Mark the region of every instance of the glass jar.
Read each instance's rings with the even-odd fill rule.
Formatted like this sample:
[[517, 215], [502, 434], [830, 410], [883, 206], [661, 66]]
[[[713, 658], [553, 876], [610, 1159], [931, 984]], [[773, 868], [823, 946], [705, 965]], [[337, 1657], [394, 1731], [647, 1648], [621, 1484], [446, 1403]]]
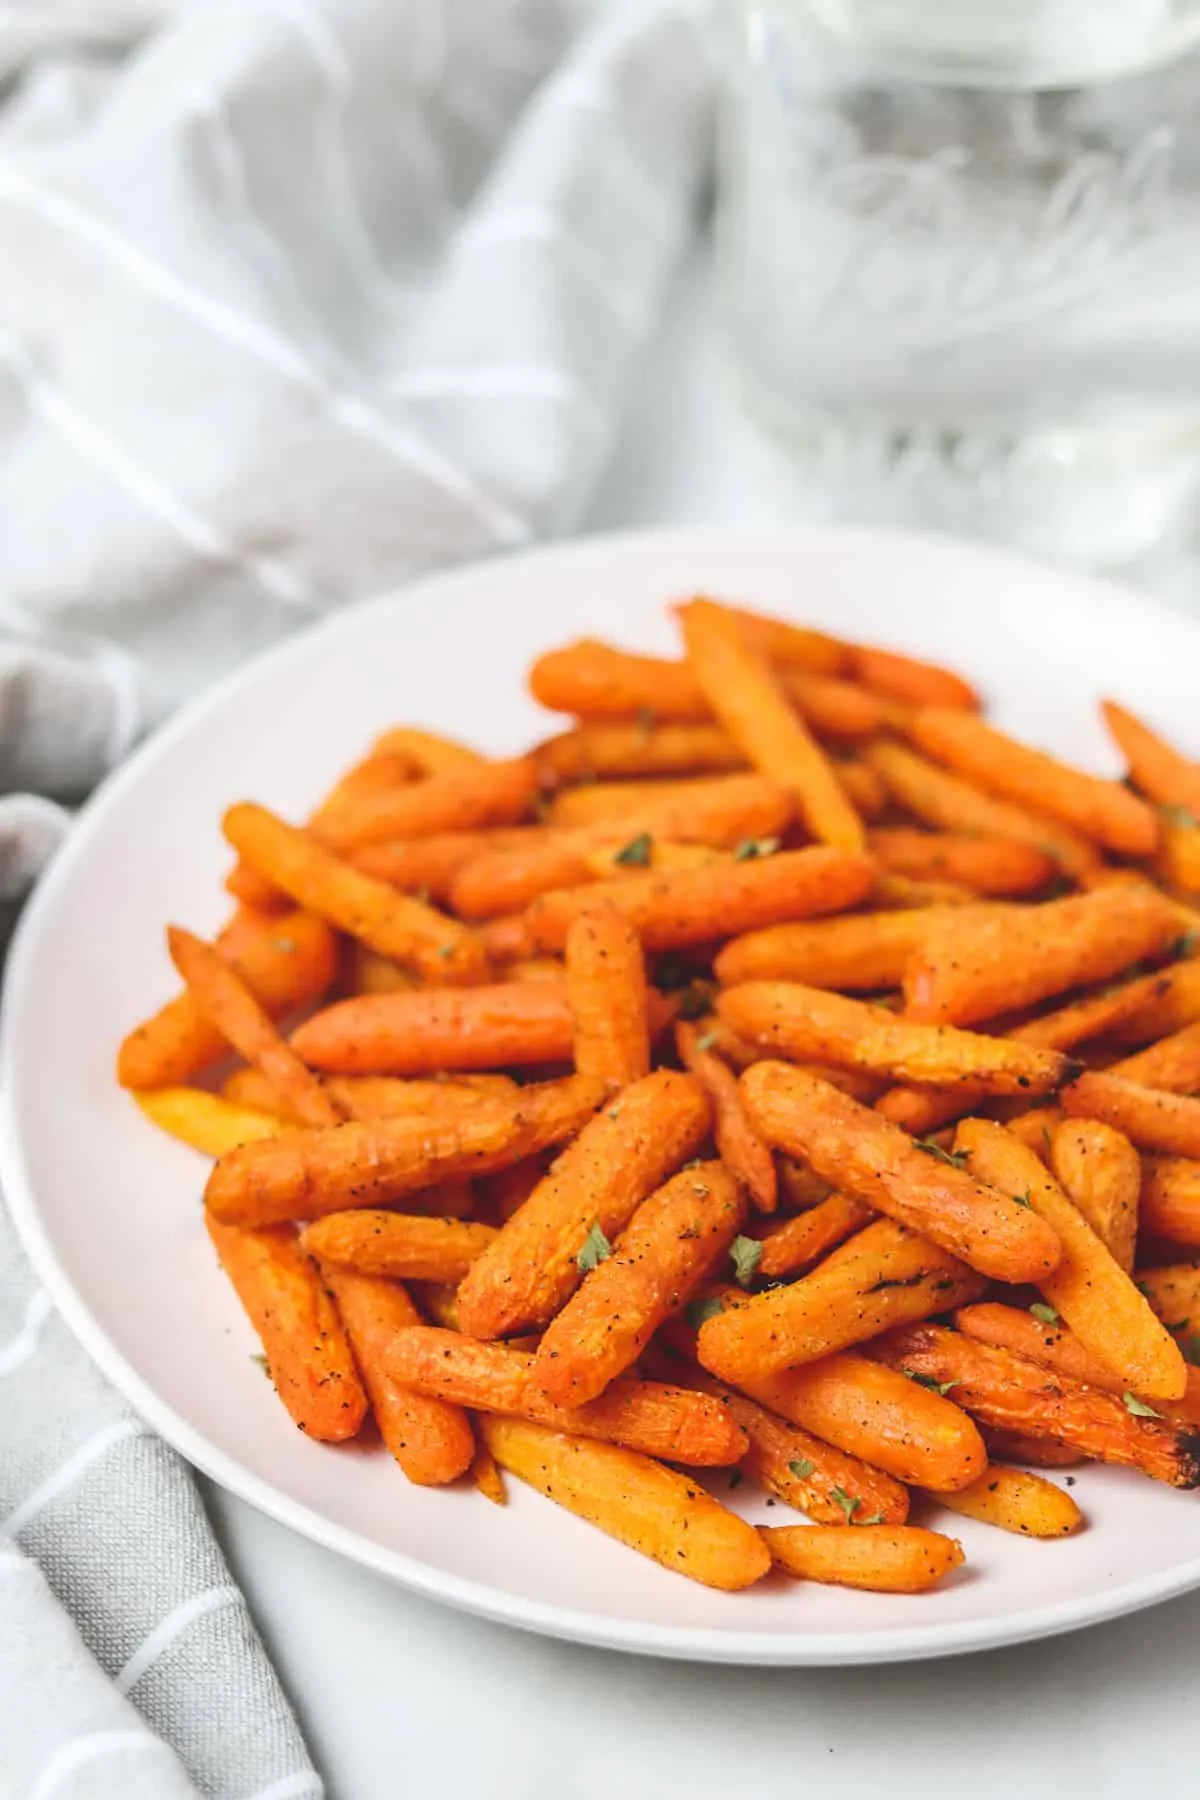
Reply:
[[726, 74], [717, 250], [726, 318], [749, 407], [785, 440], [842, 514], [973, 532], [1098, 565], [1128, 563], [1175, 535], [1195, 504], [1200, 477], [1200, 0], [724, 0], [721, 62]]

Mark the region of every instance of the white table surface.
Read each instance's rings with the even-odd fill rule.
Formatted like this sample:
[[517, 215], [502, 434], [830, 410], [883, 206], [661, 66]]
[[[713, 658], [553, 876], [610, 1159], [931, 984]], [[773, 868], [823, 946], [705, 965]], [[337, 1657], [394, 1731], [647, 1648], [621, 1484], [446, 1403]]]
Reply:
[[[1072, 1637], [954, 1661], [847, 1671], [764, 1671], [645, 1660], [540, 1639], [434, 1606], [307, 1542], [205, 1482], [204, 1491], [227, 1554], [296, 1708], [333, 1800], [656, 1800], [677, 1793], [691, 1800], [728, 1800], [740, 1792], [834, 1800], [903, 1800], [961, 1786], [970, 1800], [1126, 1799], [1140, 1793], [1188, 1794], [1193, 1788], [1193, 1646], [1200, 1641], [1200, 1594]], [[797, 510], [787, 477], [739, 423], [722, 384], [702, 268], [684, 282], [588, 527], [601, 530], [677, 521], [776, 522]], [[1030, 1555], [1054, 1555], [1054, 1546], [1029, 1545]]]

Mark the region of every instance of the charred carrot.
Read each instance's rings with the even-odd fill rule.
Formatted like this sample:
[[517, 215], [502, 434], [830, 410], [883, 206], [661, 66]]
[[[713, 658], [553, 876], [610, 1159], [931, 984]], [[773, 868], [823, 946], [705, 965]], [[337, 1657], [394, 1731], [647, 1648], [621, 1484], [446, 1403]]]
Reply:
[[945, 1327], [924, 1323], [904, 1328], [875, 1343], [871, 1354], [893, 1369], [909, 1370], [914, 1378], [952, 1385], [960, 1404], [989, 1428], [1046, 1438], [1099, 1461], [1136, 1468], [1153, 1478], [1184, 1489], [1200, 1486], [1200, 1436], [1190, 1429], [1130, 1410], [1119, 1398], [1100, 1389], [1073, 1382], [1024, 1357], [983, 1344]]

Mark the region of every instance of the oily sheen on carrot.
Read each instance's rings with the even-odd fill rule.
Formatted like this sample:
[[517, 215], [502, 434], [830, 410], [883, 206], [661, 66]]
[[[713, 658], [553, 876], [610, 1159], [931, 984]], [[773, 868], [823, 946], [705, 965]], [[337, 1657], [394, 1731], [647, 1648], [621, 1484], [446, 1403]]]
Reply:
[[636, 1361], [661, 1323], [687, 1299], [710, 1268], [726, 1253], [745, 1217], [744, 1191], [720, 1162], [701, 1162], [673, 1176], [639, 1206], [608, 1258], [599, 1262], [545, 1330], [535, 1359], [534, 1378], [549, 1398], [567, 1406], [593, 1399]]
[[631, 923], [648, 951], [678, 948], [711, 940], [715, 928], [734, 932], [848, 907], [867, 896], [874, 878], [873, 865], [864, 855], [821, 846], [746, 861], [717, 862], [702, 868], [639, 872], [582, 888], [557, 890], [539, 897], [524, 915], [529, 944], [535, 951], [561, 950], [574, 917], [597, 899], [611, 903]]
[[690, 1076], [662, 1069], [620, 1091], [587, 1124], [560, 1155], [551, 1170], [467, 1275], [459, 1291], [459, 1313], [464, 1330], [479, 1338], [501, 1337], [548, 1322], [575, 1289], [582, 1278], [578, 1258], [594, 1225], [610, 1240], [622, 1229], [647, 1195], [697, 1150], [708, 1127], [708, 1108], [701, 1088]]
[[421, 1486], [438, 1486], [453, 1481], [465, 1472], [474, 1457], [475, 1441], [467, 1416], [460, 1407], [408, 1389], [396, 1382], [387, 1367], [386, 1353], [395, 1334], [420, 1323], [419, 1314], [401, 1284], [321, 1264], [322, 1276], [334, 1297], [385, 1445], [410, 1481]]
[[316, 1268], [289, 1225], [249, 1230], [224, 1224], [208, 1213], [205, 1222], [219, 1259], [263, 1345], [271, 1378], [283, 1403], [300, 1429], [313, 1438], [338, 1443], [356, 1435], [366, 1415], [368, 1402], [339, 1313]]
[[752, 1120], [767, 1141], [807, 1161], [823, 1178], [924, 1236], [982, 1273], [1007, 1281], [1038, 1280], [1055, 1266], [1062, 1251], [1054, 1231], [1032, 1212], [919, 1146], [900, 1129], [823, 1082], [785, 1064], [766, 1062], [753, 1065], [742, 1077], [742, 1088]]
[[499, 1465], [563, 1507], [665, 1567], [710, 1587], [730, 1591], [746, 1588], [767, 1573], [771, 1559], [756, 1529], [723, 1507], [691, 1479], [630, 1451], [512, 1418], [485, 1417], [479, 1423], [484, 1439]]
[[604, 1095], [600, 1085], [578, 1078], [522, 1090], [516, 1100], [479, 1096], [477, 1107], [467, 1116], [430, 1122], [416, 1115], [350, 1122], [331, 1129], [288, 1132], [275, 1139], [245, 1145], [223, 1156], [211, 1172], [204, 1196], [214, 1217], [233, 1224], [260, 1225], [288, 1219], [307, 1220], [354, 1207], [376, 1207], [452, 1177], [486, 1173], [517, 1161], [576, 1133]]

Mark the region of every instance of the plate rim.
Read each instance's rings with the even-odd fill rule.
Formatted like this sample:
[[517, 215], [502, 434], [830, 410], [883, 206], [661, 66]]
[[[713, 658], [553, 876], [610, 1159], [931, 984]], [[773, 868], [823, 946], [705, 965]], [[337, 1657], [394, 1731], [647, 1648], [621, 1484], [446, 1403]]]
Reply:
[[374, 1543], [253, 1474], [175, 1411], [121, 1353], [62, 1267], [41, 1219], [37, 1197], [26, 1174], [11, 1078], [18, 1034], [11, 1023], [32, 1000], [28, 991], [45, 917], [99, 830], [110, 800], [139, 779], [141, 770], [238, 691], [307, 654], [323, 638], [357, 630], [372, 614], [419, 607], [431, 593], [453, 604], [455, 587], [471, 588], [491, 571], [556, 562], [567, 564], [631, 552], [796, 554], [820, 540], [856, 540], [903, 553], [942, 554], [1062, 579], [1158, 615], [1164, 625], [1194, 634], [1200, 648], [1200, 623], [1153, 596], [1085, 571], [1055, 566], [984, 543], [915, 531], [798, 523], [792, 526], [667, 528], [592, 534], [429, 572], [315, 622], [262, 652], [199, 694], [155, 730], [94, 791], [22, 912], [9, 952], [0, 1043], [0, 1181], [20, 1242], [59, 1316], [108, 1381], [148, 1425], [194, 1467], [228, 1491], [290, 1529], [431, 1601], [536, 1634], [628, 1653], [736, 1666], [827, 1667], [898, 1663], [995, 1649], [1112, 1621], [1200, 1587], [1200, 1555], [1154, 1576], [1142, 1576], [1092, 1594], [987, 1620], [921, 1625], [883, 1634], [867, 1629], [824, 1634], [736, 1632], [610, 1618], [514, 1594]]

